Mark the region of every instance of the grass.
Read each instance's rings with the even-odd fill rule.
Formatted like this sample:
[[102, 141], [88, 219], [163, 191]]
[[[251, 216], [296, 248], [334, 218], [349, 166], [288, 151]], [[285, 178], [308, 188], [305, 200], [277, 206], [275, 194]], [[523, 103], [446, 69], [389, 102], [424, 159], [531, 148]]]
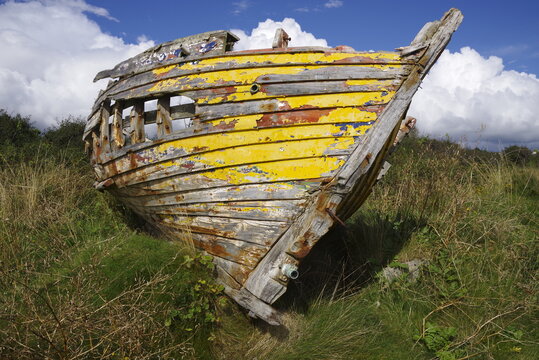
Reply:
[[[214, 359], [535, 359], [538, 352], [538, 305], [539, 167], [516, 165], [498, 154], [463, 149], [455, 144], [420, 138], [408, 138], [390, 160], [394, 165], [361, 209], [347, 223], [347, 228], [338, 227], [321, 240], [300, 267], [300, 277], [276, 305], [285, 313], [285, 326], [275, 328], [248, 318], [242, 310], [222, 295], [222, 289], [213, 281], [211, 259], [195, 254], [189, 246], [155, 238], [141, 230], [139, 220], [106, 194], [93, 191], [90, 170], [79, 149], [61, 150], [62, 146], [34, 141], [20, 155], [13, 144], [0, 147], [0, 359]], [[425, 260], [416, 281], [404, 275], [390, 282], [382, 275], [383, 267], [406, 269], [408, 260]], [[62, 132], [55, 135], [66, 141]]]
[[195, 256], [189, 248], [178, 243], [160, 240], [130, 228], [127, 224], [133, 222], [132, 216], [105, 194], [98, 193], [92, 189], [92, 179], [87, 168], [68, 167], [63, 160], [42, 154], [36, 156], [31, 163], [4, 164], [0, 169], [0, 292], [0, 358], [5, 359], [15, 358], [102, 359], [211, 358], [210, 340], [216, 317], [216, 302], [223, 297], [219, 286], [214, 283], [211, 274], [211, 262], [201, 256]]

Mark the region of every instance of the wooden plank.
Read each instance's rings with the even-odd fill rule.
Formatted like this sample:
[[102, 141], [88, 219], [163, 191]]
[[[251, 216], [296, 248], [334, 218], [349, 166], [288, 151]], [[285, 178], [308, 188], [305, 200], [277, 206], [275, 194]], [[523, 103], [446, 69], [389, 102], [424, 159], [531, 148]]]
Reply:
[[212, 254], [213, 258], [213, 262], [217, 265], [216, 266], [220, 268], [228, 274], [235, 282], [239, 284], [243, 284], [252, 270], [252, 268], [246, 266], [220, 257]]
[[198, 105], [197, 110], [197, 116], [200, 120], [205, 121], [216, 119], [246, 115], [260, 114], [287, 111], [299, 109], [319, 109], [341, 107], [380, 105], [388, 103], [394, 95], [394, 92], [382, 91], [377, 92], [363, 92], [326, 94], [282, 97], [264, 100], [259, 100], [247, 101], [236, 103], [227, 103], [207, 105]]
[[282, 201], [278, 200], [268, 201], [246, 201], [219, 203], [200, 203], [174, 207], [169, 206], [155, 207], [151, 210], [156, 214], [194, 216], [202, 216], [239, 219], [256, 220], [262, 220], [276, 222], [289, 222], [304, 208], [305, 200], [290, 200]]
[[[284, 200], [296, 200], [303, 199], [309, 196], [309, 192], [314, 192], [318, 189], [319, 184], [306, 181], [293, 182], [247, 185], [224, 187], [213, 189], [201, 189], [194, 191], [163, 195], [156, 195], [144, 197], [130, 197], [123, 194], [122, 200], [134, 207], [141, 209], [155, 207], [162, 208], [162, 206], [177, 207], [184, 206], [190, 204], [224, 202], [253, 201]], [[116, 194], [118, 190], [110, 189], [111, 193]]]
[[220, 103], [237, 102], [249, 100], [254, 100], [267, 99], [286, 96], [311, 95], [357, 92], [371, 92], [396, 91], [402, 80], [400, 79], [381, 80], [375, 79], [368, 80], [352, 80], [330, 81], [324, 81], [304, 83], [290, 83], [268, 84], [260, 85], [257, 93], [253, 94], [251, 90], [252, 86], [248, 85], [222, 87], [209, 89], [189, 91], [183, 92], [181, 95], [196, 99], [199, 105]]
[[[169, 127], [170, 131], [162, 135], [161, 138], [171, 134], [173, 130], [172, 122], [170, 121], [177, 119], [194, 117], [195, 113], [195, 104], [191, 103], [189, 104], [183, 104], [169, 107], [168, 118], [170, 123]], [[150, 124], [157, 123], [158, 110], [151, 110], [144, 113], [144, 124]], [[124, 126], [129, 124], [130, 118], [127, 117], [123, 120]], [[160, 100], [158, 99], [158, 105]], [[126, 103], [129, 105], [129, 102]]]
[[225, 293], [235, 300], [237, 303], [247, 309], [251, 310], [253, 316], [255, 316], [263, 320], [269, 324], [276, 326], [281, 325], [282, 321], [282, 315], [276, 310], [270, 306], [259, 299], [244, 288], [237, 290], [227, 286], [225, 286]]
[[320, 237], [326, 233], [333, 223], [333, 219], [325, 209], [333, 209], [340, 200], [339, 195], [329, 196], [323, 196], [320, 192], [320, 196], [312, 195], [310, 203], [303, 212], [287, 230], [275, 244], [249, 276], [244, 286], [251, 293], [263, 301], [270, 304], [276, 301], [286, 290], [286, 279], [280, 276], [280, 270], [283, 264], [288, 263], [298, 263], [297, 259], [305, 257]]
[[211, 255], [220, 257], [247, 267], [252, 269], [265, 254], [269, 248], [252, 243], [220, 237], [215, 235], [206, 234], [202, 234], [191, 232], [190, 237], [196, 247], [205, 251]]
[[106, 154], [110, 154], [111, 150], [110, 145], [110, 129], [109, 120], [111, 111], [110, 104], [110, 99], [102, 103], [101, 113], [100, 128], [100, 139], [102, 155]]
[[106, 70], [98, 73], [94, 79], [94, 82], [107, 77], [119, 77], [133, 74], [144, 71], [148, 71], [171, 63], [175, 59], [181, 59], [191, 54], [197, 55], [208, 54], [223, 54], [230, 44], [238, 40], [238, 38], [230, 32], [221, 30], [203, 33], [181, 38], [155, 46], [147, 50], [142, 53], [120, 63], [110, 70]]
[[139, 143], [145, 141], [144, 126], [144, 102], [141, 101], [134, 104], [130, 114], [131, 142], [133, 144]]
[[115, 150], [121, 149], [125, 144], [125, 138], [123, 133], [122, 114], [123, 106], [122, 102], [119, 101], [114, 104], [113, 109], [112, 135], [112, 149]]
[[[172, 121], [170, 113], [170, 97], [165, 97], [158, 99], [157, 105], [156, 116], [157, 130], [157, 134], [158, 138], [162, 138], [167, 135], [169, 135], [172, 131]], [[146, 113], [146, 117], [145, 122], [150, 124], [148, 117], [148, 113]]]
[[286, 223], [276, 223], [275, 221], [253, 220], [198, 216], [170, 215], [158, 215], [160, 222], [165, 224], [170, 227], [187, 229], [188, 232], [201, 235], [201, 239], [206, 235], [229, 239], [234, 241], [238, 240], [263, 246], [271, 246], [280, 234], [290, 225]]

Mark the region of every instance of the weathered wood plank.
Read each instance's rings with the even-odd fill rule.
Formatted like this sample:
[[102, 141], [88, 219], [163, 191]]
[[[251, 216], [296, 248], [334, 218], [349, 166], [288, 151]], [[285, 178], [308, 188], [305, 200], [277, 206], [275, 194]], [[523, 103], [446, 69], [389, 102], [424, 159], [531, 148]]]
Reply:
[[236, 103], [228, 103], [205, 105], [197, 105], [197, 116], [200, 120], [204, 121], [229, 117], [287, 111], [298, 109], [318, 109], [342, 107], [380, 105], [389, 103], [395, 92], [381, 91], [379, 92], [366, 92], [344, 93], [327, 94], [281, 97], [264, 100], [255, 100]]
[[117, 65], [112, 69], [103, 71], [97, 74], [94, 81], [109, 77], [119, 77], [150, 70], [172, 63], [171, 60], [184, 58], [191, 54], [199, 55], [206, 54], [223, 54], [238, 38], [229, 31], [213, 31], [181, 38], [176, 40], [160, 44], [151, 48], [136, 56], [122, 62]]
[[[306, 181], [247, 185], [224, 187], [212, 189], [201, 189], [194, 191], [163, 195], [156, 195], [144, 197], [129, 197], [125, 196], [121, 199], [134, 207], [142, 210], [146, 208], [155, 207], [161, 208], [163, 206], [178, 207], [190, 204], [224, 202], [253, 201], [284, 200], [296, 200], [303, 199], [309, 196], [309, 193], [315, 192], [318, 188], [320, 184]], [[117, 190], [111, 189], [110, 191], [115, 194]]]
[[102, 155], [106, 154], [106, 153], [110, 154], [111, 150], [110, 145], [110, 132], [109, 119], [111, 111], [110, 104], [110, 99], [102, 103], [101, 113], [100, 128], [100, 139]]
[[157, 81], [195, 74], [235, 69], [250, 69], [288, 66], [303, 67], [339, 65], [406, 65], [408, 61], [400, 59], [397, 53], [347, 53], [340, 51], [305, 53], [299, 52], [264, 55], [264, 51], [259, 51], [255, 54], [243, 54], [237, 53], [222, 57], [188, 62], [174, 66], [169, 65], [160, 69], [142, 72], [126, 80], [119, 81], [106, 90], [104, 96], [100, 98], [99, 102], [107, 96], [139, 86], [146, 85]]
[[262, 220], [276, 222], [291, 222], [295, 215], [301, 211], [305, 204], [305, 200], [290, 200], [282, 201], [278, 200], [268, 201], [249, 201], [218, 203], [200, 203], [173, 207], [169, 206], [153, 207], [152, 212], [158, 215], [162, 214], [169, 215], [202, 216], [239, 219], [256, 220]]
[[371, 92], [396, 91], [402, 80], [398, 79], [384, 80], [354, 80], [326, 81], [303, 83], [290, 83], [268, 84], [260, 85], [255, 95], [250, 85], [221, 87], [208, 89], [182, 92], [182, 95], [192, 98], [197, 99], [197, 104], [203, 105], [208, 104], [222, 103], [266, 99], [285, 96], [311, 95], [356, 92]]
[[[170, 111], [170, 97], [165, 97], [158, 99], [156, 114], [157, 132], [157, 136], [162, 139], [164, 136], [169, 135], [172, 131], [172, 121]], [[148, 117], [148, 113], [147, 111], [145, 122], [150, 123]]]
[[225, 293], [235, 300], [239, 304], [245, 308], [251, 310], [252, 314], [257, 317], [265, 321], [269, 324], [274, 326], [281, 325], [282, 321], [282, 315], [276, 310], [270, 306], [259, 299], [244, 288], [237, 290], [227, 286], [225, 286]]
[[190, 232], [190, 237], [193, 243], [196, 247], [205, 251], [211, 255], [219, 257], [245, 266], [249, 268], [254, 268], [259, 261], [269, 249], [268, 247], [258, 245], [238, 240], [233, 240], [228, 238], [224, 238], [216, 235], [194, 233], [196, 232]]
[[122, 114], [123, 106], [122, 102], [119, 101], [114, 104], [113, 111], [112, 134], [112, 149], [115, 150], [121, 149], [125, 144], [125, 138], [123, 133]]
[[[398, 53], [346, 53], [342, 51], [333, 49], [318, 49], [313, 48], [295, 48], [293, 53], [270, 50], [266, 51], [260, 50], [234, 53], [216, 58], [203, 59], [199, 61], [190, 60], [188, 63], [175, 66], [170, 66], [154, 71], [146, 71], [126, 80], [113, 83], [99, 96], [90, 115], [89, 120], [97, 111], [102, 101], [111, 95], [126, 91], [138, 86], [148, 85], [159, 80], [165, 80], [187, 75], [223, 70], [265, 67], [297, 66], [303, 68], [312, 64], [323, 65], [345, 65], [349, 64], [372, 65], [380, 64], [393, 65], [405, 64], [410, 61], [400, 59]], [[89, 124], [88, 129], [93, 129], [94, 125]], [[85, 139], [90, 131], [85, 131]], [[173, 64], [174, 60], [168, 63]]]
[[252, 270], [252, 268], [240, 264], [220, 257], [216, 255], [212, 255], [213, 257], [213, 262], [230, 276], [236, 282], [239, 284], [243, 284]]
[[183, 229], [187, 228], [189, 233], [198, 234], [203, 238], [203, 235], [217, 236], [223, 238], [230, 239], [234, 241], [238, 240], [263, 246], [271, 246], [277, 238], [289, 225], [288, 223], [277, 223], [273, 221], [251, 220], [213, 217], [197, 216], [169, 215], [159, 215], [160, 221], [168, 226]]
[[131, 133], [130, 135], [132, 144], [141, 143], [139, 142], [144, 142], [145, 138], [144, 127], [144, 102], [136, 102], [133, 106], [130, 117], [130, 123]]
[[[188, 104], [183, 104], [169, 107], [168, 115], [170, 132], [164, 134], [159, 137], [165, 137], [171, 134], [174, 130], [172, 124], [172, 120], [184, 118], [189, 118], [195, 116], [195, 104], [192, 103]], [[158, 110], [152, 110], [144, 112], [144, 124], [150, 124], [157, 123], [158, 116]], [[123, 121], [124, 126], [128, 125], [130, 121], [130, 117], [126, 117]], [[158, 99], [158, 102], [162, 99]], [[126, 103], [129, 105], [129, 102]]]
[[319, 239], [323, 235], [327, 232], [333, 223], [333, 219], [325, 209], [334, 209], [341, 199], [338, 195], [328, 196], [318, 196], [312, 195], [310, 203], [306, 209], [286, 231], [270, 250], [251, 274], [245, 283], [245, 288], [254, 295], [263, 301], [270, 304], [276, 301], [286, 290], [286, 277], [281, 277], [281, 268], [285, 263], [298, 264], [297, 260], [306, 256], [312, 247]]

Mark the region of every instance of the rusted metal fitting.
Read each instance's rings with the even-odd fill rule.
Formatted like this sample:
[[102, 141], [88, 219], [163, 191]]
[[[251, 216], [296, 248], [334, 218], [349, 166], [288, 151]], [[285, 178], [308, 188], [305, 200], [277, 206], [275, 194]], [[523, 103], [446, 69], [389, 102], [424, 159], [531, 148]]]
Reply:
[[282, 266], [281, 269], [282, 274], [286, 276], [288, 278], [293, 280], [298, 278], [299, 277], [299, 273], [298, 269], [296, 265], [290, 264], [287, 263]]
[[255, 94], [260, 91], [260, 85], [256, 83], [255, 83], [251, 86], [250, 91], [250, 93], [254, 95]]

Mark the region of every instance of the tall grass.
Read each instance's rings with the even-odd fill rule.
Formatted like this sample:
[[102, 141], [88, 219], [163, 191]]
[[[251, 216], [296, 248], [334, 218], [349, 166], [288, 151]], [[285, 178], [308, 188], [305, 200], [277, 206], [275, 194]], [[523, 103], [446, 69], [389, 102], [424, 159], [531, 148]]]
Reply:
[[87, 167], [76, 167], [56, 155], [49, 157], [39, 153], [28, 163], [3, 163], [0, 170], [0, 358], [5, 359], [110, 359], [203, 358], [211, 356], [209, 339], [216, 319], [206, 317], [214, 316], [215, 302], [221, 290], [214, 284], [206, 260], [193, 256], [191, 251], [178, 243], [163, 241], [135, 231], [126, 225], [129, 214], [118, 210], [121, 206], [106, 195], [91, 189], [93, 180]]

